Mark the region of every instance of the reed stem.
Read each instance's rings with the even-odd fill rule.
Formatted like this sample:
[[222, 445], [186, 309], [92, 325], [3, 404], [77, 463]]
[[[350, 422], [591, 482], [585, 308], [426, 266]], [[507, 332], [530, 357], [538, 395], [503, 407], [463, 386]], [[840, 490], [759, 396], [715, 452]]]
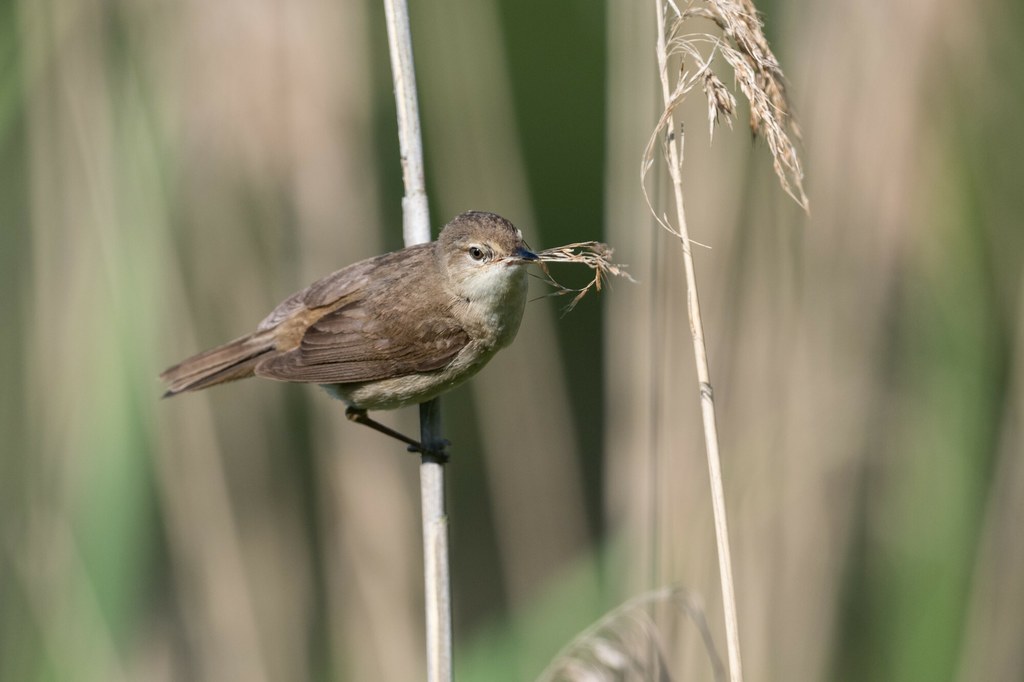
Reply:
[[[447, 518], [445, 508], [444, 463], [437, 458], [425, 455], [421, 460], [420, 473], [424, 560], [427, 671], [427, 682], [450, 682], [452, 678], [452, 647], [450, 579]], [[403, 199], [403, 237], [407, 246], [431, 241], [429, 211], [426, 190], [419, 116], [407, 0], [384, 0], [396, 103], [405, 195]], [[440, 450], [442, 442], [439, 399], [435, 399], [420, 405], [421, 442], [427, 450]]]

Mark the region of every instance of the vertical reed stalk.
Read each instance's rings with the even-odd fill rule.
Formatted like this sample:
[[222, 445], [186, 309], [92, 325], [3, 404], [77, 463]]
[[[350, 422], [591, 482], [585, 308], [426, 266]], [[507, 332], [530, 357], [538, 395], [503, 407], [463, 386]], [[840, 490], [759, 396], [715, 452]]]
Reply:
[[[420, 127], [407, 0], [384, 0], [396, 103], [405, 195], [403, 199], [403, 235], [406, 246], [430, 241], [430, 224], [425, 182]], [[447, 519], [445, 511], [444, 463], [431, 456], [423, 455], [420, 469], [422, 518], [424, 551], [427, 675], [428, 682], [445, 682], [452, 680], [451, 609]], [[442, 442], [439, 399], [420, 405], [421, 441], [427, 450], [439, 449]]]
[[[668, 132], [668, 169], [673, 188], [677, 219], [676, 227], [681, 243], [686, 278], [688, 311], [698, 382], [709, 474], [722, 593], [730, 678], [731, 682], [743, 682], [738, 624], [720, 459], [714, 400], [708, 362], [694, 266], [684, 207], [681, 173], [683, 136], [680, 130], [677, 138], [673, 115], [669, 112], [666, 128]], [[673, 107], [673, 98], [668, 78], [668, 55], [666, 43], [665, 11], [663, 0], [655, 0], [658, 33], [657, 54], [660, 80], [666, 109]]]
[[[676, 128], [674, 113], [689, 92], [700, 87], [708, 100], [708, 122], [711, 135], [722, 117], [731, 126], [736, 110], [736, 97], [710, 67], [717, 57], [733, 69], [735, 87], [750, 103], [750, 126], [753, 134], [764, 139], [773, 157], [773, 166], [782, 188], [806, 211], [809, 203], [803, 189], [803, 170], [793, 140], [799, 138], [799, 129], [791, 114], [783, 73], [764, 36], [762, 23], [752, 0], [709, 0], [688, 3], [683, 11], [671, 0], [655, 0], [657, 31], [657, 59], [665, 109], [649, 141], [642, 164], [641, 181], [648, 206], [660, 225], [680, 238], [687, 286], [687, 300], [707, 454], [731, 681], [742, 682], [742, 673], [738, 624], [714, 402], [690, 239], [684, 209], [681, 173], [684, 139], [682, 127]], [[654, 208], [646, 187], [645, 176], [653, 164], [655, 143], [665, 133], [664, 155], [672, 184], [676, 209], [676, 224], [671, 226], [669, 218]], [[709, 23], [718, 28], [719, 34], [689, 31], [685, 25], [692, 21]], [[668, 8], [675, 14], [671, 27], [665, 26]]]

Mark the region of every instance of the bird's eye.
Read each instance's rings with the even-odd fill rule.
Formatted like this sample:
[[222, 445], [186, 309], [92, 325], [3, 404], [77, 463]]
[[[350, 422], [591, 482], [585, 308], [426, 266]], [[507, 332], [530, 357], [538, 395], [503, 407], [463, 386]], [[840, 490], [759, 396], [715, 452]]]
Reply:
[[471, 246], [468, 251], [470, 256], [473, 260], [480, 261], [484, 259], [484, 252], [480, 247], [476, 246]]

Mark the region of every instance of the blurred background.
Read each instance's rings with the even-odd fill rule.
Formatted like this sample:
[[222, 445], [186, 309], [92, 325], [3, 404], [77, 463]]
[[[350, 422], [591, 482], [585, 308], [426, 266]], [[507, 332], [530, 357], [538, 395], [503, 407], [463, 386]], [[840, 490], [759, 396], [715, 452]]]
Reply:
[[[158, 372], [194, 352], [246, 333], [280, 300], [321, 275], [401, 244], [401, 177], [382, 7], [364, 0], [3, 0], [0, 11], [0, 680], [410, 680], [423, 678], [422, 578], [417, 458], [342, 417], [342, 407], [315, 388], [252, 380], [162, 402]], [[749, 680], [1024, 680], [1024, 326], [1023, 133], [1024, 5], [1010, 0], [829, 3], [778, 0], [758, 3], [801, 121], [810, 217], [779, 190], [765, 145], [751, 142], [742, 109], [735, 129], [707, 137], [706, 104], [698, 93], [685, 105], [687, 209], [696, 255], [717, 402], [745, 668]], [[682, 584], [704, 607], [718, 650], [725, 651], [717, 568], [678, 242], [654, 226], [640, 194], [641, 155], [659, 114], [653, 1], [438, 0], [411, 4], [433, 225], [469, 208], [495, 211], [515, 221], [536, 249], [596, 238], [610, 242], [639, 283], [618, 282], [563, 317], [560, 299], [531, 302], [517, 342], [442, 403], [454, 457], [448, 471], [459, 680], [533, 680], [566, 643], [608, 609], [659, 584]], [[696, 629], [679, 624], [664, 636], [676, 679], [712, 679]], [[416, 431], [416, 409], [377, 416], [408, 433]], [[567, 265], [554, 273], [569, 284], [588, 275]], [[663, 182], [654, 182], [654, 197], [670, 210]]]

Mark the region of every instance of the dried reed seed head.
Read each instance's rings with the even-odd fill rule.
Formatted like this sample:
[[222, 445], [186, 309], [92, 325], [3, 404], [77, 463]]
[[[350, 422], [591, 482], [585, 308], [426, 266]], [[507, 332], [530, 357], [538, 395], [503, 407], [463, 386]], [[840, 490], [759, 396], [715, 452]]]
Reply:
[[727, 124], [732, 128], [732, 119], [735, 113], [736, 103], [735, 97], [713, 71], [709, 69], [704, 73], [703, 86], [708, 103], [709, 133], [713, 137], [715, 127], [723, 115]]
[[[735, 96], [711, 70], [710, 65], [714, 55], [721, 55], [733, 70], [735, 82], [750, 105], [750, 126], [753, 136], [764, 138], [773, 156], [773, 167], [784, 190], [806, 210], [808, 201], [803, 189], [803, 172], [793, 140], [801, 138], [786, 92], [784, 74], [764, 35], [762, 22], [751, 0], [707, 0], [699, 3], [694, 3], [682, 12], [672, 3], [676, 17], [667, 30], [667, 49], [680, 59], [679, 74], [666, 114], [670, 114], [699, 78], [708, 101], [709, 124], [712, 134], [720, 116], [735, 111]], [[712, 21], [721, 31], [721, 37], [698, 32], [687, 32], [683, 24], [694, 17]], [[696, 64], [696, 74], [691, 74], [686, 68], [687, 59]], [[670, 116], [662, 116], [663, 122]]]

